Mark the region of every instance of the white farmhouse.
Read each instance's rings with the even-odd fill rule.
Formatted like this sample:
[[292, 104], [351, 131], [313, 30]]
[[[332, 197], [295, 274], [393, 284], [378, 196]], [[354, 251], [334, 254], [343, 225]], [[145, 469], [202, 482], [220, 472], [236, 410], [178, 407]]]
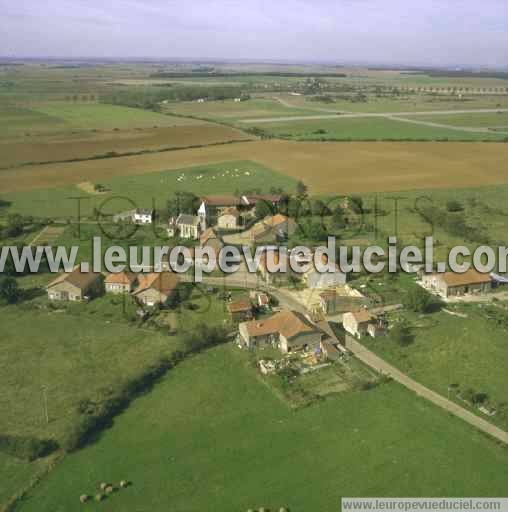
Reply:
[[153, 209], [139, 208], [134, 210], [132, 216], [132, 222], [138, 224], [153, 224], [154, 211]]

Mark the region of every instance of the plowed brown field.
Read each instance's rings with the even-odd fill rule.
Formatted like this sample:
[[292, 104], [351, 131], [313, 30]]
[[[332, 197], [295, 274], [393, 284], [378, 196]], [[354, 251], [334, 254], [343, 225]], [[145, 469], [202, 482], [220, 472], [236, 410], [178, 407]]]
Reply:
[[251, 138], [247, 133], [229, 127], [207, 123], [156, 128], [133, 129], [72, 135], [29, 137], [19, 143], [19, 137], [16, 142], [8, 141], [0, 143], [0, 168], [4, 168], [29, 163], [50, 162], [90, 158], [95, 156], [104, 155], [109, 152], [124, 153], [146, 150], [155, 150], [165, 148], [186, 147], [196, 145], [204, 145], [230, 141], [245, 140]]
[[384, 143], [360, 142], [344, 143], [296, 142], [271, 140], [248, 142], [169, 152], [82, 162], [31, 166], [16, 169], [0, 171], [0, 190], [4, 192], [30, 189], [40, 187], [46, 188], [89, 181], [93, 182], [102, 181], [114, 176], [130, 175], [182, 168], [188, 166], [236, 160], [251, 160], [305, 182], [313, 193], [344, 193], [401, 190], [447, 187], [468, 187], [508, 183], [508, 144], [494, 143]]

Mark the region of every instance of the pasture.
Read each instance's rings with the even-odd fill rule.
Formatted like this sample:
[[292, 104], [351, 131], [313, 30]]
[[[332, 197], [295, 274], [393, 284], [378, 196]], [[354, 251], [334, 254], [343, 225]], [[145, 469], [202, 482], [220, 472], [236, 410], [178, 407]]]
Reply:
[[284, 116], [315, 114], [311, 103], [304, 106], [287, 106], [272, 98], [265, 97], [261, 98], [255, 98], [247, 101], [237, 102], [233, 100], [217, 101], [208, 101], [203, 103], [193, 102], [187, 102], [171, 103], [165, 106], [165, 110], [171, 113], [182, 115], [232, 122], [252, 117], [256, 118]]
[[85, 194], [82, 189], [72, 185], [61, 187], [17, 192], [9, 194], [0, 194], [1, 199], [11, 202], [11, 207], [7, 210], [24, 214], [46, 217], [76, 217], [78, 213], [78, 198], [80, 198], [82, 216], [90, 216], [95, 208], [99, 208], [106, 213], [114, 213], [134, 208], [132, 200], [137, 207], [154, 207], [158, 209], [165, 209], [167, 201], [179, 191], [192, 192], [198, 196], [206, 194], [232, 194], [258, 190], [261, 193], [268, 193], [273, 188], [282, 189], [292, 194], [295, 190], [296, 181], [288, 175], [275, 172], [257, 163], [246, 161], [230, 161], [217, 164], [212, 164], [144, 174], [108, 177], [104, 173], [97, 182], [106, 186], [110, 191], [103, 194]]
[[[463, 316], [453, 316], [445, 312], [441, 312], [425, 316], [408, 313], [403, 314], [411, 326], [412, 342], [407, 346], [401, 346], [389, 338], [375, 340], [365, 339], [366, 345], [407, 374], [444, 396], [448, 395], [450, 386], [456, 386], [462, 391], [470, 388], [477, 393], [485, 393], [489, 401], [498, 411], [497, 415], [488, 419], [506, 429], [508, 425], [508, 409], [505, 401], [508, 391], [508, 382], [506, 378], [506, 366], [508, 362], [508, 352], [506, 344], [506, 308], [504, 304], [488, 306], [469, 304], [450, 308]], [[457, 400], [456, 393], [452, 391], [450, 397]], [[459, 400], [460, 405], [465, 405]]]
[[[333, 103], [320, 101], [318, 97], [306, 96], [296, 96], [285, 93], [274, 93], [271, 98], [277, 99], [293, 108], [309, 109], [323, 113], [343, 112], [362, 113], [392, 113], [447, 110], [482, 109], [508, 108], [508, 95], [464, 95], [461, 99], [457, 96], [428, 94], [424, 93], [410, 94], [378, 94], [365, 90], [365, 101], [350, 101], [354, 96], [353, 91], [346, 95], [339, 95], [331, 93], [325, 93], [332, 98]], [[386, 86], [412, 85], [401, 82], [395, 82], [386, 82]], [[362, 81], [358, 80], [353, 86], [362, 87]]]
[[[340, 496], [491, 496], [502, 495], [505, 488], [504, 468], [508, 462], [507, 452], [469, 427], [394, 384], [387, 384], [370, 391], [349, 393], [333, 396], [313, 406], [293, 411], [260, 382], [255, 370], [248, 365], [245, 355], [234, 346], [223, 346], [206, 352], [185, 362], [169, 373], [150, 394], [137, 400], [115, 422], [115, 427], [105, 432], [97, 443], [69, 456], [18, 505], [21, 512], [61, 512], [78, 508], [80, 494], [94, 492], [99, 482], [130, 479], [133, 485], [108, 497], [106, 504], [89, 504], [90, 510], [108, 509], [112, 511], [143, 510], [148, 504], [151, 511], [177, 510], [181, 512], [201, 510], [223, 510], [227, 512], [268, 507], [273, 511], [284, 505], [294, 512], [314, 510], [329, 512], [338, 510]], [[301, 471], [312, 466], [318, 459], [319, 470]], [[425, 469], [439, 467], [439, 472]]]
[[[439, 115], [429, 120], [423, 116], [413, 117], [414, 124], [393, 118], [368, 117], [356, 118], [342, 118], [338, 116], [334, 119], [326, 119], [298, 120], [270, 123], [249, 124], [248, 126], [255, 126], [270, 135], [297, 140], [359, 140], [408, 140], [419, 141], [423, 140], [434, 141], [438, 140], [447, 141], [487, 141], [504, 140], [508, 135], [508, 131], [504, 134], [474, 132], [457, 129], [462, 125], [455, 123], [451, 128], [430, 126], [416, 123], [425, 121], [445, 124], [447, 120], [441, 120]], [[451, 115], [448, 119], [454, 119]]]
[[35, 104], [25, 108], [21, 107], [1, 106], [0, 125], [0, 138], [12, 136], [25, 137], [33, 135], [56, 134], [67, 134], [73, 131], [89, 131], [93, 130], [110, 131], [117, 129], [151, 128], [155, 126], [166, 127], [171, 126], [196, 124], [194, 121], [165, 115], [148, 111], [120, 106], [98, 104], [91, 102], [84, 103], [62, 102], [48, 102]]
[[412, 119], [439, 123], [453, 126], [468, 127], [490, 128], [508, 133], [508, 112], [500, 111], [492, 113], [455, 114], [451, 115], [446, 115], [442, 114], [438, 115], [424, 115], [412, 118]]
[[[2, 340], [0, 385], [3, 391], [0, 397], [0, 433], [39, 439], [52, 439], [64, 444], [83, 418], [82, 403], [89, 402], [99, 404], [118, 393], [121, 389], [159, 362], [161, 357], [169, 357], [176, 350], [182, 348], [179, 332], [204, 320], [210, 326], [222, 326], [225, 315], [224, 302], [212, 299], [197, 287], [186, 301], [193, 304], [192, 310], [183, 307], [157, 315], [148, 325], [140, 326], [133, 322], [136, 308], [130, 298], [107, 295], [87, 303], [64, 303], [50, 304], [45, 297], [36, 292], [55, 276], [41, 274], [19, 278], [20, 285], [28, 292], [28, 298], [19, 305], [0, 307], [2, 322], [0, 330]], [[0, 506], [4, 505], [9, 498], [27, 486], [31, 479], [45, 471], [50, 460], [39, 460], [30, 463], [0, 452], [0, 481]], [[46, 395], [49, 422], [46, 423], [43, 387]], [[168, 336], [168, 318], [175, 335]]]

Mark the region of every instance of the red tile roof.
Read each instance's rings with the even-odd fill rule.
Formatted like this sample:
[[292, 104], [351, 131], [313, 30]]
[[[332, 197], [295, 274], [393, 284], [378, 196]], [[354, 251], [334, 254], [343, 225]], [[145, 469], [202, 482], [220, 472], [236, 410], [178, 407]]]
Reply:
[[288, 310], [284, 310], [264, 320], [257, 320], [246, 322], [247, 330], [250, 336], [264, 336], [278, 333], [289, 339], [299, 334], [314, 332], [318, 330], [300, 313]]

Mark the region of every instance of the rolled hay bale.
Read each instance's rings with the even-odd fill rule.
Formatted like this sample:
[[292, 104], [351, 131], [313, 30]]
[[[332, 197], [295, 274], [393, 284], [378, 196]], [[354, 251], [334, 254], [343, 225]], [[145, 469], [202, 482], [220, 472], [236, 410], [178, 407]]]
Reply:
[[95, 501], [100, 502], [104, 500], [105, 499], [105, 495], [101, 493], [100, 493], [95, 496]]
[[110, 485], [108, 485], [105, 489], [106, 494], [110, 494], [113, 493], [115, 489], [114, 486]]
[[82, 503], [86, 503], [88, 500], [89, 502], [90, 496], [85, 494], [80, 496], [80, 502]]
[[125, 488], [129, 486], [130, 484], [130, 482], [126, 480], [124, 480], [120, 481], [120, 484], [119, 484], [121, 488]]
[[280, 507], [279, 510], [279, 512], [289, 512], [289, 509], [285, 507]]
[[103, 492], [106, 488], [106, 486], [107, 488], [109, 484], [110, 486], [110, 484], [103, 482], [100, 484], [100, 488]]

